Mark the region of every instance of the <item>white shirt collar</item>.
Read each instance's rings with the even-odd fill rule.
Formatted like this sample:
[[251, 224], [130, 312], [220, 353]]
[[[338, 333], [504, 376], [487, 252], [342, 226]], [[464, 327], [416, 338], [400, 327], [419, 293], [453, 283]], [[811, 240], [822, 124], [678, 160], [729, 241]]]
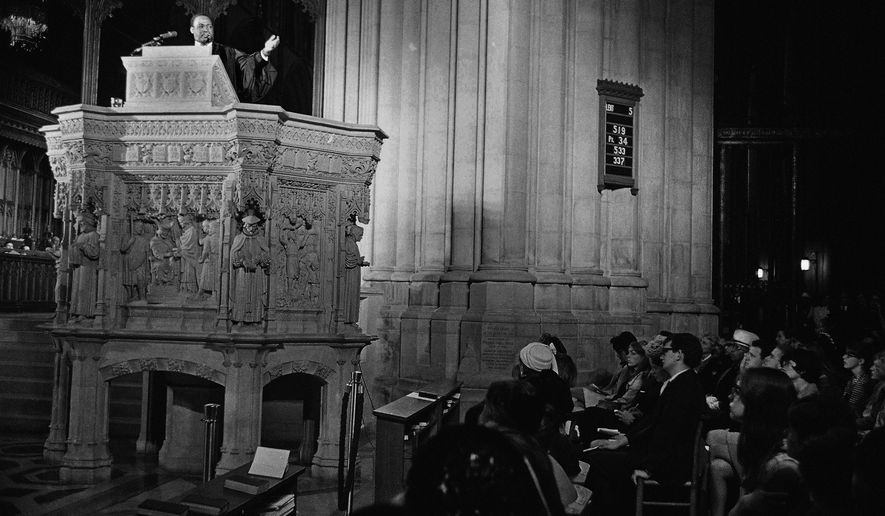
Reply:
[[677, 377], [687, 371], [691, 369], [692, 368], [686, 368], [675, 374], [663, 383], [661, 387], [661, 391], [659, 392], [663, 393], [668, 384], [672, 381]]

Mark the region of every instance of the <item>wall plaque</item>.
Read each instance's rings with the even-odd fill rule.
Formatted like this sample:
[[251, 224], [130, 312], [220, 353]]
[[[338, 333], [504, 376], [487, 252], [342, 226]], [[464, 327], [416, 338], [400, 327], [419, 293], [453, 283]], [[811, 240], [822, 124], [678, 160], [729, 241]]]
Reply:
[[635, 138], [638, 127], [638, 103], [643, 94], [641, 88], [637, 86], [605, 80], [597, 80], [597, 86], [600, 102], [600, 137], [598, 190], [625, 188], [630, 188], [633, 195], [637, 194], [636, 179], [637, 147]]

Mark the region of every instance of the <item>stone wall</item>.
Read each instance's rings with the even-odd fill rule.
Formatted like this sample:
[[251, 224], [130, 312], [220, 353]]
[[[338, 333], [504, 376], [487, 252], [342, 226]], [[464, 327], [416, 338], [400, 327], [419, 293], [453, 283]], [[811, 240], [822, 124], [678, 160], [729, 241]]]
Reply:
[[[327, 12], [324, 116], [345, 121], [377, 124], [390, 134], [372, 191], [372, 221], [366, 236], [366, 256], [372, 265], [365, 277], [362, 325], [382, 338], [364, 351], [364, 369], [383, 397], [428, 379], [460, 377], [477, 390], [507, 373], [517, 349], [546, 331], [561, 336], [582, 371], [615, 365], [607, 339], [625, 328], [645, 338], [663, 328], [700, 334], [717, 330], [717, 309], [712, 305], [713, 1], [701, 0], [408, 2], [329, 0]], [[639, 86], [644, 94], [638, 106], [636, 196], [627, 189], [597, 191], [600, 104], [595, 84], [601, 79]]]

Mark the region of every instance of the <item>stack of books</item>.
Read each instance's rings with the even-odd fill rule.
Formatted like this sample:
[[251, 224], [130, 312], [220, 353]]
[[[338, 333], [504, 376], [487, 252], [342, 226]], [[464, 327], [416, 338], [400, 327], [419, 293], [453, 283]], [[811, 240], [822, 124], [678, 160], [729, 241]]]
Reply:
[[182, 499], [181, 503], [190, 508], [190, 514], [203, 514], [213, 516], [223, 514], [229, 504], [227, 500], [223, 498], [212, 498], [203, 496], [196, 494], [191, 494]]
[[294, 511], [295, 503], [295, 496], [292, 494], [288, 494], [280, 497], [263, 508], [259, 513], [260, 516], [285, 516], [290, 514]]
[[257, 494], [262, 491], [268, 486], [269, 482], [268, 480], [252, 475], [235, 475], [225, 479], [224, 488], [233, 490], [249, 494]]
[[167, 516], [174, 515], [178, 516], [187, 515], [189, 510], [188, 506], [180, 504], [152, 499], [146, 499], [137, 507], [137, 514], [140, 516]]

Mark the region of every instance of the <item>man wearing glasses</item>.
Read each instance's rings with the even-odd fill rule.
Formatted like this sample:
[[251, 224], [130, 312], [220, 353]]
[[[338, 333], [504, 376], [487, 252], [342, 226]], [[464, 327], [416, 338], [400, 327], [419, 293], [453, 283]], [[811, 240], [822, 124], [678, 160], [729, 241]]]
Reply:
[[248, 54], [216, 42], [214, 38], [214, 28], [212, 20], [204, 14], [195, 14], [191, 19], [190, 31], [194, 38], [194, 46], [212, 46], [212, 53], [219, 56], [234, 87], [240, 102], [251, 103], [257, 103], [268, 94], [277, 76], [277, 71], [269, 61], [270, 55], [278, 46], [280, 42], [279, 36], [271, 35], [260, 51]]
[[595, 492], [592, 501], [593, 513], [614, 515], [629, 514], [634, 505], [634, 483], [638, 477], [655, 479], [665, 486], [677, 486], [689, 479], [692, 467], [694, 437], [705, 406], [703, 389], [694, 368], [700, 363], [702, 352], [700, 341], [692, 334], [678, 333], [672, 335], [663, 345], [661, 358], [669, 379], [662, 384], [660, 397], [651, 416], [637, 424], [637, 428], [626, 434], [618, 434], [607, 440], [594, 441], [590, 445], [600, 448], [584, 459], [591, 464], [588, 476], [589, 486]]

